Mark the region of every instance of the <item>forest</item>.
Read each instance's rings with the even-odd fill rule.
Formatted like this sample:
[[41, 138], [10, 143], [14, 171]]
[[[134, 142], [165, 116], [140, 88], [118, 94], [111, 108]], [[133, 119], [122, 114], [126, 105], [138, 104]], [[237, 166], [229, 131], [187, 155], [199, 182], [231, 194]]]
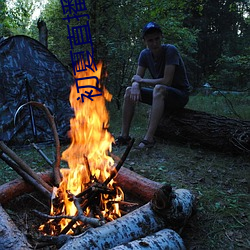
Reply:
[[[73, 71], [68, 29], [78, 26], [89, 24], [89, 38], [92, 42], [92, 47], [87, 44], [73, 51], [91, 51], [95, 62], [103, 61], [103, 74], [101, 82], [113, 96], [111, 103], [106, 104], [110, 115], [109, 130], [114, 138], [120, 134], [121, 124], [123, 95], [136, 71], [139, 53], [145, 46], [141, 35], [143, 26], [150, 21], [158, 23], [163, 31], [163, 42], [176, 45], [186, 65], [188, 77], [193, 88], [187, 105], [184, 110], [193, 112], [196, 121], [184, 117], [184, 121], [178, 122], [177, 116], [169, 117], [179, 126], [173, 126], [176, 130], [166, 129], [163, 125], [163, 130], [170, 133], [169, 138], [163, 138], [161, 134], [157, 136], [156, 143], [152, 149], [138, 150], [132, 147], [122, 167], [159, 184], [169, 184], [174, 189], [183, 188], [193, 191], [197, 200], [197, 207], [194, 215], [187, 223], [181, 232], [186, 248], [192, 250], [225, 249], [250, 249], [249, 224], [250, 163], [249, 159], [250, 93], [250, 0], [243, 0], [120, 0], [0, 0], [0, 43], [10, 36], [23, 35], [39, 40], [38, 22], [44, 21], [48, 30], [48, 48], [62, 63], [69, 71]], [[33, 215], [32, 210], [50, 211], [46, 201], [42, 199], [40, 193], [32, 192], [16, 198], [2, 205], [22, 233], [29, 236], [29, 242], [36, 248], [38, 228], [42, 223]], [[51, 171], [51, 162], [60, 153], [56, 143], [40, 143], [38, 151], [30, 141], [26, 140], [22, 145], [8, 144], [18, 156], [29, 163], [31, 168], [37, 173]], [[17, 170], [13, 171], [16, 164], [8, 164], [1, 147], [0, 152], [0, 191], [7, 185], [15, 187], [15, 182], [22, 181]], [[140, 103], [130, 131], [136, 142], [144, 135], [148, 125], [149, 111], [148, 106]], [[81, 17], [70, 19], [68, 13], [62, 6], [73, 1], [78, 4]], [[116, 160], [122, 158], [126, 147], [113, 147], [111, 156]], [[193, 138], [189, 141], [182, 138], [181, 129], [186, 126], [191, 128]], [[31, 135], [32, 115], [27, 113], [26, 121]], [[222, 150], [225, 142], [235, 147], [232, 151]], [[237, 144], [237, 134], [247, 144]], [[231, 126], [235, 128], [232, 137], [227, 128]], [[67, 148], [67, 143], [61, 145], [61, 152]], [[61, 168], [68, 167], [65, 162], [61, 162]], [[40, 149], [48, 159], [41, 157]], [[3, 238], [0, 234], [0, 250]], [[44, 249], [59, 249], [46, 246]], [[12, 135], [18, 137], [19, 130]], [[210, 86], [207, 93], [205, 86]], [[0, 137], [0, 148], [3, 143]], [[199, 143], [204, 138], [205, 143]], [[181, 139], [177, 140], [177, 134]]]
[[[144, 46], [141, 36], [141, 31], [144, 24], [150, 21], [154, 21], [160, 24], [163, 30], [164, 37], [163, 42], [176, 45], [183, 56], [187, 69], [189, 78], [194, 90], [208, 83], [216, 89], [222, 89], [230, 91], [245, 91], [249, 89], [250, 69], [250, 15], [250, 4], [248, 0], [237, 1], [233, 0], [193, 0], [183, 0], [159, 1], [155, 0], [137, 1], [117, 1], [113, 0], [103, 1], [92, 1], [86, 0], [84, 14], [88, 14], [95, 61], [102, 60], [109, 75], [107, 80], [109, 88], [115, 99], [120, 99], [123, 92], [135, 71], [139, 52]], [[48, 47], [65, 65], [70, 67], [71, 63], [67, 26], [77, 26], [85, 19], [71, 20], [69, 24], [64, 18], [61, 2], [57, 0], [45, 1], [23, 0], [9, 1], [1, 0], [0, 25], [0, 35], [5, 37], [23, 34], [39, 39], [37, 25], [38, 18], [46, 22], [48, 30]], [[40, 16], [33, 14], [40, 10]]]

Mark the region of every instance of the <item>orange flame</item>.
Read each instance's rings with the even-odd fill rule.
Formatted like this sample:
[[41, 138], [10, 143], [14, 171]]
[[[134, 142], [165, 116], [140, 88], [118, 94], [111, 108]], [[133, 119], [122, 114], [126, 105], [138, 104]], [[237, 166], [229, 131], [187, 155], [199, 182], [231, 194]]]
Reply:
[[[68, 162], [68, 165], [71, 171], [62, 171], [63, 176], [63, 180], [60, 185], [59, 189], [63, 195], [64, 208], [59, 212], [62, 214], [73, 216], [78, 212], [73, 202], [68, 200], [68, 196], [67, 191], [75, 195], [79, 194], [87, 188], [93, 179], [98, 180], [99, 183], [103, 183], [109, 176], [114, 167], [114, 161], [109, 155], [114, 138], [112, 136], [108, 131], [109, 123], [109, 115], [105, 105], [105, 101], [111, 101], [112, 96], [103, 86], [102, 91], [102, 95], [93, 97], [93, 101], [85, 97], [83, 102], [78, 98], [79, 96], [76, 85], [71, 87], [70, 100], [71, 105], [75, 113], [75, 117], [70, 120], [70, 126], [71, 128], [69, 134], [72, 140], [71, 144], [62, 154], [62, 159]], [[78, 86], [95, 86], [99, 88], [101, 87], [96, 85], [96, 79], [101, 77], [102, 63], [97, 64], [97, 71], [94, 72], [89, 69], [85, 71], [78, 72], [76, 78], [78, 79], [86, 78], [78, 81]], [[103, 210], [101, 212], [105, 218], [105, 213], [111, 209], [106, 207], [108, 195], [102, 195], [101, 198]], [[118, 187], [116, 196], [112, 200], [123, 200], [123, 191]], [[92, 96], [99, 93], [97, 89], [90, 88], [82, 88], [80, 92], [86, 91], [89, 92], [92, 90]], [[112, 205], [114, 210], [113, 213], [121, 217], [117, 203]], [[63, 219], [65, 220], [61, 220], [61, 230], [68, 224], [69, 220]], [[58, 214], [52, 206], [51, 214]], [[113, 180], [109, 184], [110, 188], [113, 184]]]

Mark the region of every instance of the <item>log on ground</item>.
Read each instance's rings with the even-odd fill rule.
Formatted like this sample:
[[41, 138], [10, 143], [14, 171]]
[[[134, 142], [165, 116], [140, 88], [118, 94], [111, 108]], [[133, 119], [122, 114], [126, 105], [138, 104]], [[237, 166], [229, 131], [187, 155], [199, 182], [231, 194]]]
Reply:
[[125, 193], [125, 197], [127, 192], [128, 193], [144, 203], [148, 202], [152, 199], [154, 194], [154, 193], [163, 185], [158, 182], [153, 181], [138, 174], [126, 168], [122, 167], [118, 173], [114, 180], [115, 180]]
[[19, 231], [9, 216], [5, 211], [0, 204], [0, 249], [11, 250], [23, 250], [32, 249], [24, 235]]
[[[35, 189], [31, 184], [29, 184], [22, 179], [16, 179], [12, 181], [11, 181], [0, 186], [0, 202], [1, 204], [5, 204], [9, 202], [11, 200], [26, 193], [30, 193], [36, 190]], [[38, 176], [44, 181], [48, 183], [51, 183], [53, 180], [53, 176], [52, 172], [45, 172], [43, 173], [38, 173]]]
[[172, 192], [172, 189], [167, 186], [167, 190], [164, 186], [154, 195], [152, 201], [124, 216], [97, 228], [92, 228], [80, 235], [71, 238], [62, 246], [61, 250], [80, 249], [92, 250], [97, 249], [109, 249], [119, 245], [127, 243], [157, 232], [167, 227], [174, 227], [178, 230], [177, 226], [183, 226], [191, 215], [195, 197], [188, 190], [182, 189]]
[[199, 144], [208, 148], [226, 152], [249, 153], [250, 151], [250, 121], [247, 121], [209, 114], [204, 112], [196, 111], [188, 109], [183, 109], [170, 115], [165, 115], [162, 119], [158, 127], [155, 136], [168, 140], [173, 140], [181, 142], [188, 143], [195, 145]]
[[111, 249], [112, 250], [146, 250], [144, 249], [151, 250], [166, 250], [164, 249], [173, 250], [184, 250], [186, 249], [183, 241], [179, 234], [177, 234], [174, 230], [168, 229], [163, 229], [153, 234], [128, 243], [117, 246]]
[[[134, 197], [139, 199], [143, 203], [149, 202], [152, 198], [156, 190], [162, 186], [161, 184], [148, 179], [126, 168], [122, 167], [115, 178], [116, 181], [121, 187], [125, 193], [127, 192], [133, 195]], [[24, 194], [25, 193], [29, 193], [35, 190], [32, 186], [21, 179], [17, 179], [12, 181], [11, 181], [0, 186], [0, 203], [5, 204], [9, 201], [15, 198]], [[38, 172], [38, 176], [46, 182], [49, 183], [53, 182], [53, 176], [52, 172], [47, 171], [49, 172], [39, 173]]]

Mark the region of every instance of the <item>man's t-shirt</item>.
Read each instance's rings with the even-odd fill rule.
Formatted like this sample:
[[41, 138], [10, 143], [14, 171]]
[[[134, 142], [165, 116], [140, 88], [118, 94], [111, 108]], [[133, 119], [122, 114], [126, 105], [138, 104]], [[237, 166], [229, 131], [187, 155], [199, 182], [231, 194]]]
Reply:
[[177, 49], [174, 45], [168, 44], [163, 44], [162, 46], [164, 50], [164, 54], [163, 52], [160, 57], [156, 60], [154, 60], [153, 56], [150, 50], [147, 48], [142, 51], [141, 52], [138, 61], [138, 65], [148, 69], [153, 79], [162, 78], [164, 77], [164, 73], [165, 65], [176, 65], [172, 85], [170, 86], [181, 90], [185, 90], [189, 91], [190, 87], [190, 84], [188, 80], [184, 63]]

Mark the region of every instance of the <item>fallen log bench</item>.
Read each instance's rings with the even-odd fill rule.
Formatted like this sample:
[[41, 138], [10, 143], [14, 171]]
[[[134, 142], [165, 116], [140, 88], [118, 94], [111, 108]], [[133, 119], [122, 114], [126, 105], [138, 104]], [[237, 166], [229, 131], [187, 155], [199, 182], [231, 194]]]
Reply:
[[250, 121], [247, 121], [220, 116], [206, 113], [207, 112], [196, 111], [188, 109], [183, 109], [173, 113], [164, 115], [156, 131], [155, 136], [167, 140], [172, 140], [180, 142], [188, 143], [191, 145], [195, 145], [199, 144], [210, 149], [215, 149], [219, 151], [226, 152], [244, 153], [246, 154], [250, 152]]

